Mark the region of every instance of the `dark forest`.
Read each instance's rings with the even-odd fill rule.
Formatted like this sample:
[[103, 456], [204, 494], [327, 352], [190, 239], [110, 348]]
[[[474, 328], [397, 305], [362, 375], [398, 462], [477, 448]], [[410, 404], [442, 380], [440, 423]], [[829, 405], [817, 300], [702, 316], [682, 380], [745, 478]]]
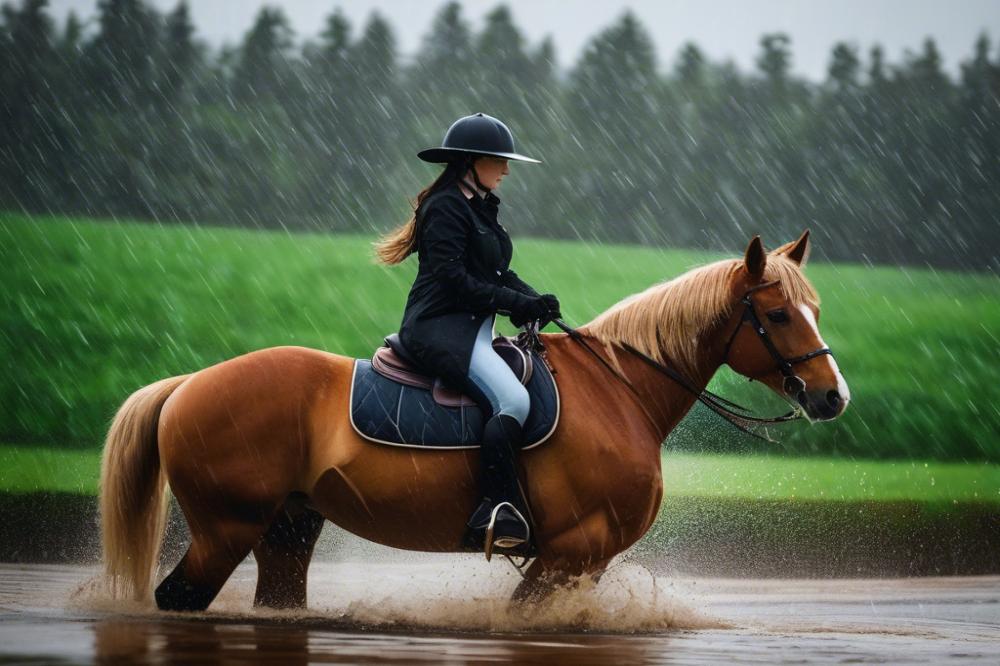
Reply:
[[739, 249], [756, 232], [775, 242], [812, 228], [819, 254], [828, 259], [996, 270], [1000, 243], [1000, 52], [985, 33], [971, 47], [957, 78], [947, 75], [931, 38], [891, 63], [878, 45], [835, 44], [825, 82], [807, 82], [791, 75], [794, 46], [783, 33], [763, 34], [755, 71], [741, 71], [730, 63], [711, 62], [693, 42], [670, 54], [658, 54], [642, 23], [630, 12], [594, 36], [571, 68], [558, 69], [551, 40], [528, 44], [504, 4], [494, 9], [477, 32], [453, 2], [440, 8], [418, 54], [404, 59], [396, 51], [392, 17], [373, 14], [359, 27], [334, 10], [315, 39], [298, 41], [281, 9], [263, 8], [239, 45], [212, 48], [199, 39], [185, 2], [163, 15], [138, 0], [103, 0], [87, 29], [75, 14], [57, 26], [43, 0], [3, 4], [0, 34], [0, 208], [20, 212], [318, 231], [382, 232], [406, 219], [410, 198], [435, 176], [435, 168], [416, 159], [415, 152], [438, 143], [451, 120], [478, 110], [497, 116], [512, 128], [522, 151], [545, 160], [543, 165], [514, 165], [501, 193], [507, 226], [520, 235], [712, 249]]

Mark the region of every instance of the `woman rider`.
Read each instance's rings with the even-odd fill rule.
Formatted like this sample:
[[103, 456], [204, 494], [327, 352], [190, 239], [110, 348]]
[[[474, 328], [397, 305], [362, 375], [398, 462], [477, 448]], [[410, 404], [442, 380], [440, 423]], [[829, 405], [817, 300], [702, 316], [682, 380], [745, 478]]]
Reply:
[[418, 253], [418, 272], [408, 297], [399, 334], [400, 341], [423, 369], [474, 398], [487, 415], [480, 452], [480, 488], [484, 498], [467, 523], [465, 545], [485, 549], [488, 559], [494, 548], [515, 550], [530, 539], [526, 502], [518, 482], [515, 453], [522, 443], [522, 430], [530, 408], [528, 391], [492, 347], [496, 312], [508, 315], [516, 327], [537, 320], [541, 326], [560, 316], [558, 299], [552, 294], [540, 295], [509, 269], [513, 246], [505, 228], [496, 221], [500, 199], [492, 192], [508, 172], [507, 160], [539, 163], [515, 152], [513, 137], [507, 126], [496, 118], [480, 113], [458, 119], [449, 128], [440, 147], [421, 151], [417, 156], [426, 162], [446, 164], [441, 174], [417, 196], [414, 214], [407, 223], [382, 238], [375, 247], [380, 261], [396, 265], [414, 252]]

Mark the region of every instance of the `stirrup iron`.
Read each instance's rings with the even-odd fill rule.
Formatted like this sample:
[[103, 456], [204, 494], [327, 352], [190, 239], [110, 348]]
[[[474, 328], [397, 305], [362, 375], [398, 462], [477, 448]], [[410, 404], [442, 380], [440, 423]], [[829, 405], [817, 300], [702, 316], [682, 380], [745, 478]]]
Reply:
[[[484, 545], [485, 558], [489, 562], [492, 556], [493, 548], [498, 547], [502, 549], [512, 549], [530, 541], [530, 526], [528, 522], [512, 503], [504, 501], [497, 504], [492, 510], [489, 523], [487, 527]], [[517, 517], [525, 527], [526, 533], [525, 538], [508, 536], [498, 537], [495, 543], [493, 537], [495, 524], [498, 512], [504, 506], [508, 507]]]

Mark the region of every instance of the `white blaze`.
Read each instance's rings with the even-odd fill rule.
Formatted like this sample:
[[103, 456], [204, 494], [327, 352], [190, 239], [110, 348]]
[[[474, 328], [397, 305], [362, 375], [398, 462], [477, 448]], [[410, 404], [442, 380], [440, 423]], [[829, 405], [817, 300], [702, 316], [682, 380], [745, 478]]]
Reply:
[[[845, 380], [839, 369], [835, 359], [832, 355], [824, 355], [823, 358], [830, 364], [830, 368], [837, 378], [837, 389], [845, 406], [850, 401], [850, 392]], [[816, 320], [810, 308], [804, 304], [797, 306], [807, 322], [813, 329], [821, 347], [827, 347], [819, 332]]]

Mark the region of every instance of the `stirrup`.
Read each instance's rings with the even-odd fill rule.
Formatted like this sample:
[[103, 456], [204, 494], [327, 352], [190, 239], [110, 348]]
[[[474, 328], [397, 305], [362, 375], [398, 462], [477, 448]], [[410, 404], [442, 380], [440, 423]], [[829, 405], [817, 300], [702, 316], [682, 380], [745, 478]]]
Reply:
[[[487, 561], [491, 560], [494, 547], [505, 549], [512, 549], [530, 541], [530, 526], [528, 522], [512, 503], [504, 501], [497, 504], [492, 510], [489, 523], [487, 527], [484, 545], [485, 556]], [[512, 511], [525, 527], [525, 538], [510, 536], [501, 536], [494, 540], [493, 536], [497, 515], [500, 509], [506, 506]]]

